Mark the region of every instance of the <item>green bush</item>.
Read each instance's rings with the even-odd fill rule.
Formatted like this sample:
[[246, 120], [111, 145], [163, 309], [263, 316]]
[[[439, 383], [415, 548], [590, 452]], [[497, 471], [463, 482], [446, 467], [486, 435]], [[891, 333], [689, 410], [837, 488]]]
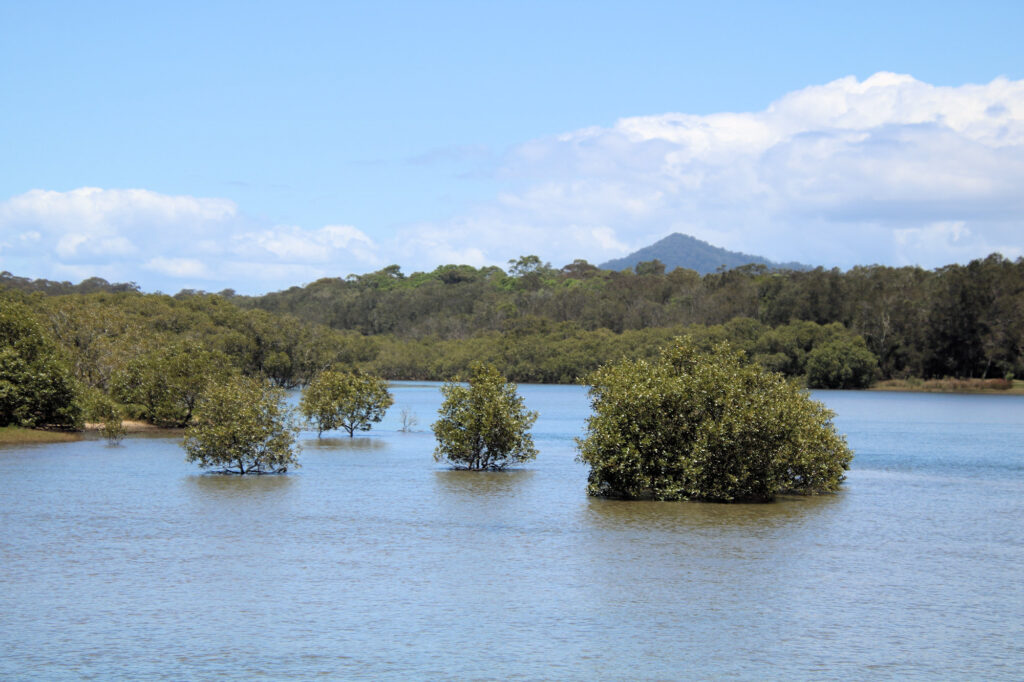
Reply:
[[837, 490], [853, 455], [830, 421], [834, 414], [777, 373], [767, 372], [724, 343], [704, 353], [687, 336], [665, 349], [657, 361], [624, 361], [602, 367], [591, 378], [590, 397], [594, 415], [588, 419], [585, 438], [578, 440], [579, 460], [590, 466], [588, 492], [593, 495], [632, 498], [712, 500], [769, 500], [781, 493], [817, 493]]
[[99, 432], [111, 444], [117, 444], [123, 439], [127, 432], [123, 422], [123, 409], [107, 395], [98, 389], [90, 387], [83, 391], [82, 401], [85, 407], [85, 416], [88, 421], [97, 422], [101, 424]]
[[205, 468], [220, 468], [221, 473], [245, 474], [284, 473], [291, 466], [297, 466], [295, 439], [297, 431], [291, 409], [286, 406], [284, 390], [270, 386], [265, 380], [234, 376], [222, 383], [209, 385], [198, 401], [194, 420], [186, 430], [183, 446], [187, 454], [186, 459]]
[[526, 410], [522, 398], [517, 394], [516, 385], [508, 382], [492, 364], [473, 363], [468, 383], [448, 382], [441, 387], [444, 400], [439, 412], [439, 419], [431, 427], [438, 441], [434, 454], [435, 461], [446, 460], [458, 468], [499, 470], [511, 465], [534, 459], [537, 454], [529, 430], [537, 418], [537, 413]]
[[368, 431], [374, 423], [380, 422], [394, 401], [388, 389], [386, 380], [366, 374], [327, 370], [317, 375], [304, 391], [300, 403], [300, 412], [317, 427], [318, 438], [323, 432], [343, 428], [352, 438], [355, 430]]
[[877, 357], [866, 347], [863, 337], [839, 337], [811, 351], [808, 356], [806, 366], [808, 387], [813, 388], [840, 389], [858, 389], [871, 387], [878, 369]]

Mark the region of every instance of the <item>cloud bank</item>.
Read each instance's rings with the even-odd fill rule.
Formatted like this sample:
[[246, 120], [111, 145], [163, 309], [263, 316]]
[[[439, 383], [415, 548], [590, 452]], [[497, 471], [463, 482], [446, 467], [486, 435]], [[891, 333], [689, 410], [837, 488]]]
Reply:
[[374, 241], [353, 226], [329, 225], [312, 231], [294, 226], [262, 226], [242, 214], [235, 203], [227, 199], [164, 195], [146, 190], [82, 188], [66, 192], [33, 190], [0, 204], [0, 267], [16, 274], [77, 281], [95, 275], [114, 281], [137, 281], [147, 289], [160, 288], [171, 293], [183, 288], [217, 289], [230, 287], [249, 292], [261, 292], [329, 276], [365, 271], [380, 266]]
[[1000, 251], [1011, 257], [1022, 255], [1024, 220], [1024, 81], [997, 79], [988, 84], [938, 88], [905, 75], [879, 73], [862, 81], [850, 77], [789, 93], [759, 112], [698, 115], [676, 113], [621, 119], [612, 127], [592, 127], [524, 144], [510, 152], [499, 175], [506, 188], [495, 200], [448, 224], [413, 226], [405, 237], [415, 252], [443, 254], [460, 244], [472, 244], [483, 260], [502, 262], [507, 256], [533, 251], [560, 264], [582, 256], [597, 262], [621, 255], [679, 230], [718, 245], [774, 258], [845, 267], [869, 263], [939, 265]]
[[0, 268], [22, 275], [75, 280], [94, 275], [174, 292], [184, 287], [262, 292], [330, 276], [364, 272], [397, 262], [407, 270], [428, 270], [445, 263], [502, 264], [519, 255], [536, 254], [558, 266], [580, 257], [596, 263], [622, 255], [674, 232], [688, 233], [717, 245], [778, 260], [846, 267], [874, 263], [934, 267], [999, 252], [1009, 257], [1024, 256], [1024, 81], [994, 80], [989, 84], [937, 87], [899, 74], [879, 73], [862, 81], [850, 77], [786, 94], [762, 111], [703, 115], [675, 113], [621, 119], [610, 127], [591, 127], [524, 143], [510, 150], [497, 165], [494, 196], [448, 220], [407, 225], [389, 234], [372, 234], [342, 223], [310, 227], [263, 224], [249, 217], [230, 199], [166, 195], [147, 190], [83, 188], [65, 192], [34, 190], [0, 203]]

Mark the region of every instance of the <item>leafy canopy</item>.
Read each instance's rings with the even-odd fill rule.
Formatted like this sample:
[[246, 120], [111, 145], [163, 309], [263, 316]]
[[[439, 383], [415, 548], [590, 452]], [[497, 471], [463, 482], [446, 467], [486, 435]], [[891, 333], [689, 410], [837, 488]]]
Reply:
[[297, 466], [295, 439], [297, 431], [291, 409], [285, 405], [285, 390], [270, 386], [265, 380], [234, 376], [221, 383], [209, 385], [197, 404], [194, 421], [187, 429], [183, 444], [187, 454], [187, 461], [196, 462], [203, 468], [221, 468], [222, 473], [246, 474], [251, 473], [284, 473], [289, 466]]
[[83, 412], [79, 395], [80, 391], [60, 350], [36, 319], [29, 307], [19, 302], [0, 298], [0, 426], [19, 425], [24, 427], [53, 426], [71, 430], [82, 428]]
[[537, 418], [537, 413], [526, 410], [522, 397], [518, 395], [516, 385], [508, 382], [492, 364], [473, 363], [468, 384], [461, 384], [456, 381], [446, 382], [441, 389], [444, 400], [439, 412], [439, 419], [431, 426], [438, 442], [434, 455], [435, 461], [446, 460], [456, 467], [476, 470], [487, 469], [501, 470], [510, 465], [532, 460], [537, 456], [529, 430]]
[[847, 389], [869, 388], [878, 369], [877, 359], [867, 348], [861, 337], [840, 337], [816, 348], [809, 353], [807, 360], [807, 385], [812, 388]]
[[114, 373], [111, 383], [112, 393], [122, 403], [139, 405], [145, 418], [154, 424], [171, 427], [183, 426], [189, 423], [200, 396], [209, 384], [224, 381], [232, 370], [230, 360], [223, 352], [208, 349], [199, 343], [185, 339], [149, 351], [129, 361], [118, 371]]
[[309, 420], [316, 424], [319, 437], [323, 432], [343, 428], [353, 437], [355, 430], [368, 431], [374, 423], [380, 422], [393, 402], [393, 397], [388, 390], [386, 380], [366, 374], [327, 370], [317, 375], [304, 391], [300, 404], [300, 411]]
[[585, 439], [578, 440], [579, 460], [590, 465], [588, 492], [593, 495], [638, 498], [713, 500], [769, 500], [781, 493], [817, 493], [837, 490], [853, 455], [832, 424], [833, 413], [783, 377], [746, 361], [744, 354], [723, 343], [704, 353], [686, 336], [665, 349], [655, 362], [627, 361], [604, 366], [591, 377], [590, 397], [594, 415], [588, 419]]

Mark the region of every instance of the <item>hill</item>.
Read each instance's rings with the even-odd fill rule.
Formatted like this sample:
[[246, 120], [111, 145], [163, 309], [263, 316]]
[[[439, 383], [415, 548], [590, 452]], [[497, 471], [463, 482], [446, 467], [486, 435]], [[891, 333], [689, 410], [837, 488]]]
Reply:
[[764, 265], [771, 269], [810, 270], [810, 266], [794, 262], [786, 263], [776, 263], [763, 257], [731, 251], [718, 247], [688, 235], [674, 233], [655, 243], [622, 258], [611, 260], [600, 265], [601, 268], [616, 271], [635, 268], [636, 264], [656, 259], [665, 264], [667, 272], [677, 267], [689, 268], [696, 271], [702, 275], [715, 272], [722, 266], [729, 269], [749, 264]]

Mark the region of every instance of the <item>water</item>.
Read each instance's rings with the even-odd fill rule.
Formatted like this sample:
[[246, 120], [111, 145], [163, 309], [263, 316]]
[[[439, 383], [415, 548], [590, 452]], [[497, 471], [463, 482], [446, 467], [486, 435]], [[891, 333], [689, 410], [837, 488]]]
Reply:
[[[303, 679], [314, 678], [450, 679], [921, 678], [1019, 679], [1024, 659], [1024, 526], [1024, 398], [820, 391], [857, 455], [842, 493], [818, 498], [787, 498], [766, 506], [590, 500], [584, 493], [586, 468], [574, 462], [574, 442], [589, 408], [579, 387], [521, 386], [529, 407], [542, 413], [533, 433], [541, 456], [522, 470], [494, 473], [454, 472], [432, 462], [430, 425], [440, 400], [436, 385], [398, 384], [389, 416], [364, 438], [305, 438], [301, 469], [279, 478], [207, 477], [187, 463], [175, 436], [131, 437], [117, 448], [95, 439], [70, 444], [0, 447], [0, 679]], [[417, 433], [398, 432], [403, 406], [418, 416]]]

